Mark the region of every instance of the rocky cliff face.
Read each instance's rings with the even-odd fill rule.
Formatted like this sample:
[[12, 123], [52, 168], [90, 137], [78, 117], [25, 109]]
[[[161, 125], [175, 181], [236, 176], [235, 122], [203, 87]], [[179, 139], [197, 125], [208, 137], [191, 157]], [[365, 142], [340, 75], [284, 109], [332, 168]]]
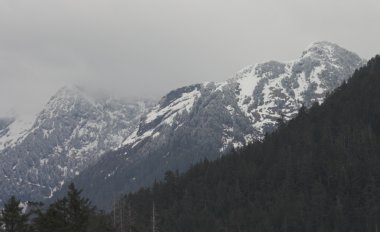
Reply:
[[66, 87], [59, 90], [49, 101], [41, 112], [35, 117], [17, 117], [13, 119], [6, 119], [0, 120], [0, 199], [5, 199], [11, 195], [15, 195], [26, 200], [41, 200], [52, 197], [53, 193], [61, 188], [64, 183], [76, 176], [86, 167], [94, 163], [105, 152], [119, 147], [123, 140], [136, 128], [139, 118], [153, 104], [147, 101], [130, 102], [108, 97], [95, 97], [78, 87]]
[[274, 130], [279, 119], [288, 120], [295, 116], [302, 105], [309, 106], [314, 102], [322, 102], [327, 93], [335, 89], [357, 69], [364, 64], [363, 60], [355, 54], [329, 42], [317, 42], [312, 44], [302, 53], [301, 57], [293, 61], [283, 63], [275, 61], [250, 66], [237, 73], [233, 78], [221, 83], [205, 83], [184, 87], [173, 91], [164, 96], [156, 106], [141, 118], [138, 128], [125, 140], [120, 148], [105, 155], [95, 164], [75, 178], [75, 182], [95, 203], [104, 208], [109, 207], [113, 196], [117, 196], [119, 193], [137, 190], [140, 187], [151, 184], [154, 180], [162, 178], [164, 171], [171, 169], [185, 170], [192, 164], [202, 159], [215, 159], [233, 147], [239, 147], [251, 141], [262, 139], [265, 134]]

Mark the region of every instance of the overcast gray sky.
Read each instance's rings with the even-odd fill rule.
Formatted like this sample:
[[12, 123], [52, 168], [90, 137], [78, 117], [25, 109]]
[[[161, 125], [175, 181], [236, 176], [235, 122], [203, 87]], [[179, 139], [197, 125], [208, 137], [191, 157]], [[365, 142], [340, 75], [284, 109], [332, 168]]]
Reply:
[[364, 58], [369, 58], [377, 53], [380, 39], [379, 23], [380, 1], [376, 0], [198, 0], [0, 0], [0, 116], [12, 108], [23, 111], [41, 106], [61, 86], [71, 83], [104, 87], [127, 96], [161, 96], [171, 89], [190, 84], [207, 81], [219, 81], [227, 79], [234, 73], [247, 65], [270, 60], [288, 60], [297, 58], [305, 47], [313, 41], [328, 40], [357, 53]]

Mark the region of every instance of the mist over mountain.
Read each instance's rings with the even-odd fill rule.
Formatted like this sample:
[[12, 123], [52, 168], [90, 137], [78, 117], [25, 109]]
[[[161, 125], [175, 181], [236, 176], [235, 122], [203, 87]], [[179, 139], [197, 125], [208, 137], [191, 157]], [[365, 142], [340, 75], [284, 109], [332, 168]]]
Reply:
[[36, 116], [20, 115], [10, 118], [0, 120], [0, 200], [7, 199], [10, 195], [15, 195], [23, 200], [34, 200], [38, 201], [52, 197], [53, 193], [61, 188], [64, 183], [77, 175], [86, 167], [98, 160], [105, 152], [119, 147], [122, 142], [135, 128], [140, 116], [153, 104], [150, 100], [129, 101], [112, 97], [105, 95], [93, 94], [78, 86], [65, 86], [53, 95], [45, 106]]

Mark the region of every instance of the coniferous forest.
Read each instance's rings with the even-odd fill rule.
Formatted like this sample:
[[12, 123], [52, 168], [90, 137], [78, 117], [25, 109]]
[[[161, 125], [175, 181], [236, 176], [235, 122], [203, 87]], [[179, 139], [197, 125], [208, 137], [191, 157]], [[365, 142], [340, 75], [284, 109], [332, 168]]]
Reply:
[[88, 199], [81, 196], [81, 191], [76, 189], [73, 183], [68, 186], [68, 191], [66, 196], [49, 205], [45, 206], [41, 203], [33, 202], [29, 202], [27, 207], [21, 205], [20, 201], [13, 196], [5, 203], [0, 215], [0, 232], [11, 232], [112, 232], [114, 231], [110, 217], [102, 212], [97, 210]]
[[267, 135], [264, 141], [251, 144], [213, 162], [205, 161], [195, 165], [185, 174], [168, 171], [163, 182], [156, 183], [151, 187], [125, 196], [116, 205], [113, 215], [117, 222], [116, 227], [124, 231], [179, 231], [183, 232], [202, 231], [308, 231], [312, 232], [327, 231], [380, 231], [380, 56], [368, 61], [367, 66], [357, 70], [349, 81], [331, 93], [322, 105], [315, 104], [309, 109], [301, 108], [297, 117], [289, 122], [279, 122], [279, 130]]
[[280, 121], [278, 129], [265, 137], [264, 141], [258, 141], [226, 155], [215, 161], [202, 161], [183, 174], [171, 171], [166, 172], [164, 181], [156, 183], [152, 186], [124, 196], [114, 204], [112, 213], [107, 214], [97, 211], [88, 199], [82, 197], [73, 184], [69, 186], [68, 195], [45, 207], [38, 204], [30, 204], [29, 212], [23, 213], [18, 200], [13, 197], [6, 202], [0, 218], [1, 230], [9, 232], [27, 231], [46, 232], [62, 231], [69, 232], [101, 231], [142, 232], [150, 231], [175, 232], [251, 231], [316, 232], [334, 232], [345, 231], [378, 232], [380, 228], [380, 55], [369, 61], [367, 65], [354, 73], [353, 77], [328, 96], [322, 105], [314, 104], [309, 110], [302, 106], [297, 117], [288, 122]]

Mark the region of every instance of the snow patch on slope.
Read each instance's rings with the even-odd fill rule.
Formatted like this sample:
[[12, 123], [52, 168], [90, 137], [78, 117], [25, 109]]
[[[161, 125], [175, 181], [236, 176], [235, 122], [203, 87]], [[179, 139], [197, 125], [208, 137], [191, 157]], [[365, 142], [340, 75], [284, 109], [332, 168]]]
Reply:
[[248, 66], [250, 67], [244, 69], [238, 73], [236, 78], [235, 79], [238, 84], [239, 88], [238, 100], [238, 104], [240, 108], [245, 115], [249, 117], [250, 116], [249, 107], [250, 103], [251, 105], [253, 93], [256, 87], [260, 80], [260, 77], [256, 75], [255, 70], [256, 72], [257, 65], [254, 66]]
[[183, 93], [182, 96], [171, 103], [167, 106], [163, 108], [160, 107], [160, 105], [155, 106], [151, 112], [146, 115], [145, 123], [147, 124], [152, 122], [156, 119], [160, 117], [164, 117], [163, 123], [165, 123], [171, 126], [173, 122], [174, 117], [179, 114], [183, 113], [183, 111], [191, 112], [190, 111], [195, 101], [200, 95], [200, 91], [196, 89], [196, 90], [187, 93]]
[[11, 148], [13, 147], [22, 141], [28, 134], [28, 133], [32, 127], [36, 117], [35, 115], [32, 115], [28, 116], [22, 116], [18, 117], [6, 128], [2, 131], [6, 131], [6, 133], [2, 136], [0, 136], [0, 152], [4, 149], [9, 147]]
[[144, 116], [142, 121], [143, 125], [151, 123], [160, 118], [159, 124], [155, 127], [143, 132], [142, 134], [139, 134], [139, 127], [128, 137], [124, 141], [121, 146], [125, 146], [128, 145], [133, 144], [133, 148], [134, 147], [143, 140], [149, 137], [156, 138], [160, 133], [155, 131], [158, 126], [166, 124], [167, 125], [172, 126], [174, 121], [175, 117], [185, 112], [190, 112], [193, 106], [195, 101], [200, 97], [201, 93], [198, 89], [196, 89], [190, 92], [186, 92], [182, 93], [180, 97], [176, 99], [165, 107], [163, 107], [159, 104], [154, 107], [148, 114]]
[[257, 76], [256, 77], [255, 72], [257, 65], [250, 67], [240, 72], [241, 77], [240, 75], [237, 79], [237, 83], [239, 84], [240, 92], [240, 96], [244, 97], [247, 96], [252, 96], [254, 90], [256, 86], [260, 79], [261, 78]]

